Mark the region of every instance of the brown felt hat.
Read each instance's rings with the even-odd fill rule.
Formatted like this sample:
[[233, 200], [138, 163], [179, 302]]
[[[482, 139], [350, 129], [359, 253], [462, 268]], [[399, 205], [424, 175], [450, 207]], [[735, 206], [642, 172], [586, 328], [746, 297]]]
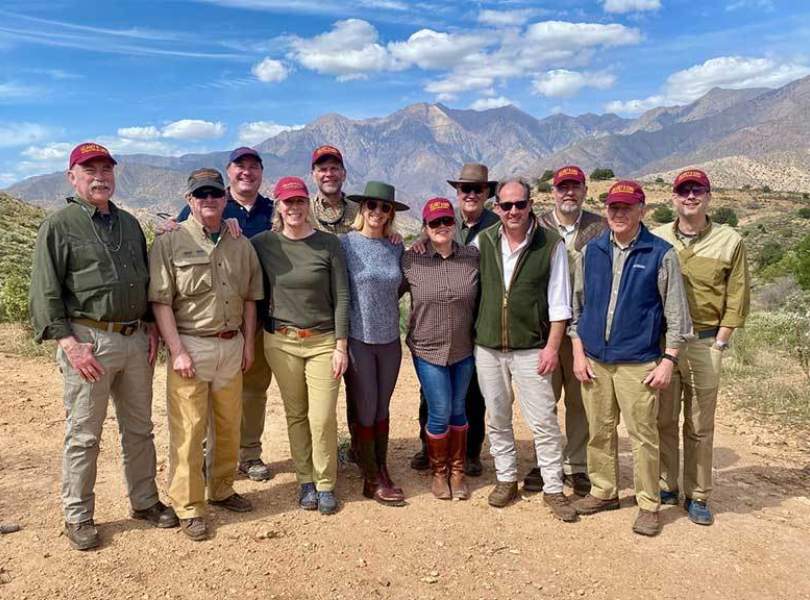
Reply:
[[495, 195], [495, 191], [498, 181], [489, 180], [488, 169], [484, 164], [468, 163], [463, 165], [457, 180], [447, 180], [450, 185], [456, 188], [460, 185], [465, 183], [472, 184], [487, 184], [489, 188], [487, 199]]

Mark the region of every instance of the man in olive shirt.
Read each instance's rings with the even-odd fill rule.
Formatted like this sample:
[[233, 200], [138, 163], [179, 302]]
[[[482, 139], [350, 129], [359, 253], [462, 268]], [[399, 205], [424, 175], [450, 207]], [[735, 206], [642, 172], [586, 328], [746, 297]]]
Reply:
[[177, 519], [159, 500], [155, 481], [156, 463], [151, 420], [152, 378], [158, 340], [153, 324], [143, 322], [148, 316], [147, 294], [148, 274], [145, 237], [136, 219], [111, 202], [115, 189], [114, 160], [106, 148], [94, 143], [81, 143], [71, 152], [67, 177], [76, 195], [67, 199], [68, 205], [45, 219], [39, 230], [35, 248], [29, 301], [36, 342], [51, 339], [58, 341], [57, 360], [65, 381], [64, 398], [66, 413], [62, 490], [66, 536], [73, 547], [83, 551], [97, 546], [100, 540], [93, 520], [95, 504], [94, 489], [100, 438], [110, 395], [115, 406], [121, 441], [125, 476], [134, 518], [146, 520], [159, 527], [176, 527]]
[[311, 212], [312, 224], [314, 228], [328, 233], [339, 234], [348, 233], [351, 229], [359, 208], [358, 204], [346, 201], [342, 187], [346, 179], [346, 170], [341, 152], [336, 147], [329, 145], [323, 145], [313, 151], [311, 159], [312, 178], [317, 187], [318, 191], [315, 197], [311, 202]]
[[678, 253], [695, 333], [683, 347], [678, 367], [674, 371], [671, 385], [661, 393], [658, 421], [660, 439], [661, 489], [661, 503], [678, 504], [679, 446], [679, 423], [681, 404], [684, 408], [683, 441], [684, 445], [683, 484], [686, 508], [692, 522], [703, 525], [712, 525], [713, 516], [707, 504], [712, 485], [714, 420], [723, 354], [735, 329], [743, 326], [749, 311], [750, 287], [745, 248], [742, 237], [729, 225], [713, 224], [707, 213], [711, 197], [711, 188], [708, 176], [701, 170], [689, 169], [677, 175], [673, 187], [673, 204], [679, 216], [674, 223], [660, 226], [651, 232], [670, 243]]
[[242, 375], [253, 364], [256, 321], [256, 301], [262, 299], [262, 277], [257, 257], [249, 241], [243, 237], [234, 237], [221, 225], [225, 204], [225, 187], [221, 174], [214, 169], [204, 168], [190, 173], [187, 196], [192, 215], [180, 228], [157, 239], [150, 254], [150, 275], [149, 297], [162, 336], [171, 355], [167, 368], [167, 403], [170, 437], [169, 497], [185, 533], [194, 541], [207, 538], [205, 517], [202, 443], [212, 418], [211, 434], [214, 439], [210, 472], [207, 482], [208, 502], [235, 512], [252, 511], [251, 503], [233, 490], [240, 443]]

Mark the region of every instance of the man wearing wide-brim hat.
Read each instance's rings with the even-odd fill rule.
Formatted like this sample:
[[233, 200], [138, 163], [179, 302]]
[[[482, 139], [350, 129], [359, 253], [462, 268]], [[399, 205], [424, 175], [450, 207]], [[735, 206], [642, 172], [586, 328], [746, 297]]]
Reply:
[[[499, 216], [485, 207], [485, 201], [495, 195], [497, 181], [490, 180], [487, 166], [476, 163], [466, 163], [457, 178], [446, 180], [456, 190], [457, 197], [455, 239], [458, 244], [470, 245], [481, 231], [500, 222]], [[467, 438], [467, 455], [465, 463], [465, 473], [470, 476], [480, 476], [482, 469], [480, 455], [485, 435], [485, 403], [479, 389], [476, 377], [474, 373], [469, 385], [466, 401], [467, 418], [469, 426]], [[422, 394], [419, 411], [421, 448], [412, 458], [411, 467], [418, 470], [426, 470], [429, 466], [426, 444], [425, 427], [427, 420], [427, 404]]]

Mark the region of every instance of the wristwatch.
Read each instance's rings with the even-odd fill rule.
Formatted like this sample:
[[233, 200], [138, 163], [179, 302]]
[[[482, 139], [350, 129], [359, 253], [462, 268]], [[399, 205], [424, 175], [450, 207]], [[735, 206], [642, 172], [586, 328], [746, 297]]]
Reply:
[[671, 361], [676, 367], [678, 364], [678, 359], [677, 357], [673, 355], [668, 353], [664, 353], [661, 357], [661, 361], [665, 359]]
[[713, 347], [720, 351], [724, 351], [729, 347], [729, 343], [726, 341], [716, 340], [713, 345]]

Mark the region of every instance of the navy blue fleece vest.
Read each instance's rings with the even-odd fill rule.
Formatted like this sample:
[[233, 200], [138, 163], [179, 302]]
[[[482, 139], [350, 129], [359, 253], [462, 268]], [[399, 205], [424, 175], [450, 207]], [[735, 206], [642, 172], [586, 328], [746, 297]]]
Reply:
[[584, 303], [577, 330], [588, 356], [605, 363], [638, 363], [652, 361], [661, 355], [660, 341], [665, 328], [663, 305], [658, 288], [658, 273], [663, 257], [671, 247], [669, 243], [650, 233], [642, 223], [640, 233], [626, 260], [621, 280], [609, 339], [605, 340], [606, 320], [612, 286], [612, 245], [610, 239], [610, 231], [606, 231], [588, 244], [583, 265]]

